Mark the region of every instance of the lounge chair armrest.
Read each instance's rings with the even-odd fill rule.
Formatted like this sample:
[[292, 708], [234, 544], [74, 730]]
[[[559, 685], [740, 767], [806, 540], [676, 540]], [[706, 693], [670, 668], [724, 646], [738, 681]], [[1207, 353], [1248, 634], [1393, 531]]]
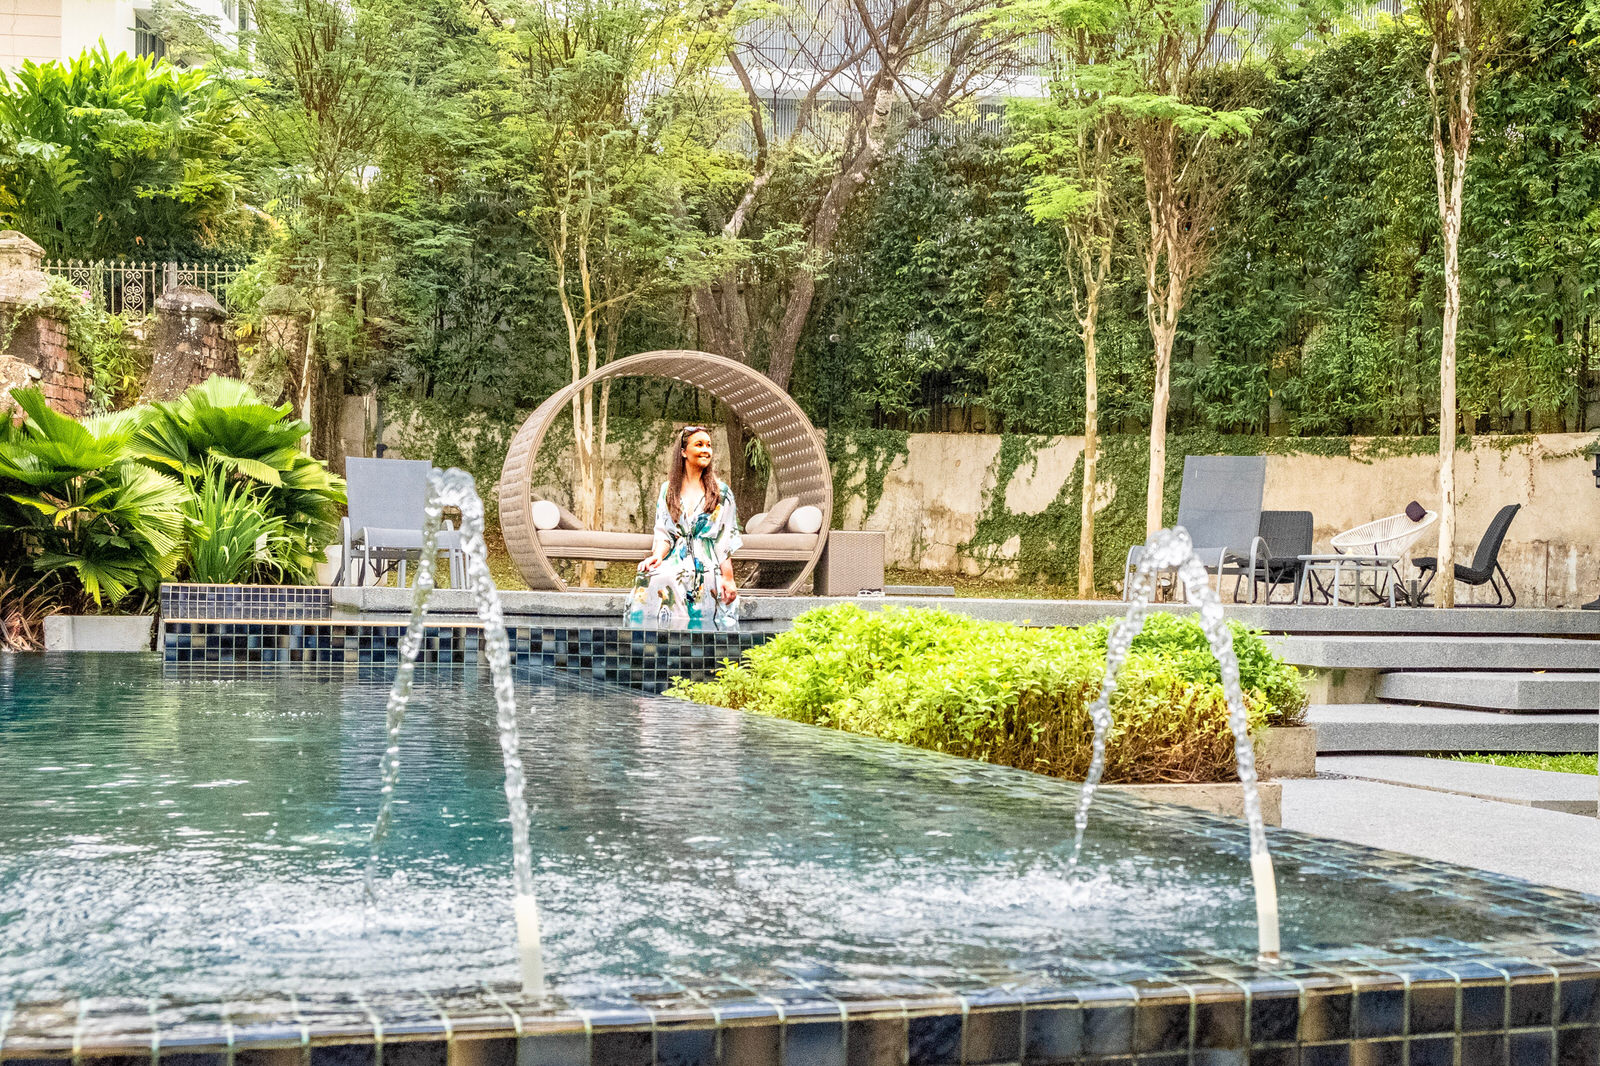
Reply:
[[1256, 574], [1258, 559], [1264, 565], [1272, 560], [1272, 552], [1266, 538], [1259, 536], [1254, 537], [1251, 545], [1249, 565], [1251, 575]]
[[352, 531], [350, 519], [348, 515], [341, 517], [342, 549], [339, 569], [335, 579], [335, 585], [344, 585], [349, 566], [352, 550]]

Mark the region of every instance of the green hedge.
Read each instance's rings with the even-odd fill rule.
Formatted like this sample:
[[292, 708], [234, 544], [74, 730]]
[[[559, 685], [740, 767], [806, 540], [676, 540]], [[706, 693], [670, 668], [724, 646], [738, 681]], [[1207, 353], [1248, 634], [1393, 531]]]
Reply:
[[[786, 631], [703, 683], [676, 679], [669, 695], [829, 727], [1080, 781], [1087, 774], [1093, 729], [1088, 710], [1103, 680], [1107, 621], [1078, 629], [1028, 628], [938, 610], [889, 608], [871, 612], [848, 603], [806, 612]], [[1236, 779], [1234, 748], [1218, 672], [1195, 618], [1160, 614], [1152, 616], [1120, 674], [1105, 773], [1106, 782], [1192, 782]], [[1303, 716], [1307, 696], [1296, 670], [1272, 657], [1257, 633], [1232, 622], [1252, 731], [1271, 724], [1297, 724]]]

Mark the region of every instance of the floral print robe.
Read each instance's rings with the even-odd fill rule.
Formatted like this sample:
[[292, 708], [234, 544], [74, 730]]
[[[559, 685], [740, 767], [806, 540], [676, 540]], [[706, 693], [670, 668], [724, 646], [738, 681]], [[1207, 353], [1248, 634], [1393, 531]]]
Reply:
[[674, 520], [667, 504], [667, 484], [661, 486], [655, 522], [655, 546], [668, 546], [660, 565], [653, 571], [639, 571], [624, 616], [626, 626], [668, 626], [692, 629], [737, 627], [740, 601], [725, 605], [721, 601], [722, 565], [741, 545], [735, 502], [730, 488], [720, 480], [718, 505], [709, 512], [703, 511], [703, 500], [684, 501], [682, 520]]

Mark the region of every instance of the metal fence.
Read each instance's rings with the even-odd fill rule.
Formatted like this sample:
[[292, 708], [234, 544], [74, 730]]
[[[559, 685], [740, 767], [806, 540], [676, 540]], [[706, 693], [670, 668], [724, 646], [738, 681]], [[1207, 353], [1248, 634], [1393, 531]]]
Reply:
[[62, 277], [91, 294], [108, 311], [147, 314], [154, 310], [154, 300], [167, 286], [180, 283], [200, 287], [212, 294], [226, 309], [228, 305], [227, 288], [243, 268], [237, 265], [220, 263], [160, 261], [48, 259], [43, 262], [43, 270]]

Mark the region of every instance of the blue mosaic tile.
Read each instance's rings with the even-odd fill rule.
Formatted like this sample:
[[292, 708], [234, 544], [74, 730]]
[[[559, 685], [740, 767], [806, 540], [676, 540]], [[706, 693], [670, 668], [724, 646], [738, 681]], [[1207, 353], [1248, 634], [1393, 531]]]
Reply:
[[[733, 634], [690, 631], [655, 631], [638, 643], [629, 638], [637, 631], [572, 627], [511, 627], [507, 630], [514, 661], [574, 673], [594, 682], [622, 685], [652, 693], [661, 693], [675, 676], [699, 680], [710, 677], [724, 659], [734, 659], [775, 635], [768, 629]], [[380, 624], [344, 622], [266, 621], [244, 623], [213, 620], [168, 621], [162, 641], [164, 661], [176, 667], [198, 663], [328, 663], [361, 667], [398, 666], [405, 623]], [[486, 666], [480, 626], [465, 623], [426, 626], [418, 657], [419, 664], [472, 667]]]
[[702, 1028], [659, 1029], [656, 1034], [656, 1063], [660, 1066], [717, 1066], [717, 1030]]
[[365, 1042], [318, 1046], [314, 1046], [310, 1049], [309, 1066], [375, 1066], [377, 1061], [376, 1052], [376, 1045], [369, 1040]]
[[908, 1024], [909, 1063], [913, 1066], [944, 1066], [961, 1063], [961, 1014], [910, 1017]]
[[853, 1020], [847, 1024], [847, 1066], [903, 1066], [907, 1045], [907, 1024], [904, 1018]]
[[759, 1026], [732, 1026], [721, 1031], [722, 1056], [721, 1061], [724, 1066], [782, 1066], [782, 1027], [778, 1025], [763, 1025]]
[[524, 1037], [517, 1041], [516, 1066], [589, 1066], [590, 1060], [589, 1037], [584, 1033], [573, 1033], [541, 1034]]
[[846, 1066], [845, 1045], [845, 1026], [842, 1020], [828, 1021], [808, 1021], [785, 1025], [784, 1066]]
[[596, 1032], [591, 1035], [589, 1066], [652, 1066], [654, 1051], [654, 1036], [650, 1031], [624, 1031]]

